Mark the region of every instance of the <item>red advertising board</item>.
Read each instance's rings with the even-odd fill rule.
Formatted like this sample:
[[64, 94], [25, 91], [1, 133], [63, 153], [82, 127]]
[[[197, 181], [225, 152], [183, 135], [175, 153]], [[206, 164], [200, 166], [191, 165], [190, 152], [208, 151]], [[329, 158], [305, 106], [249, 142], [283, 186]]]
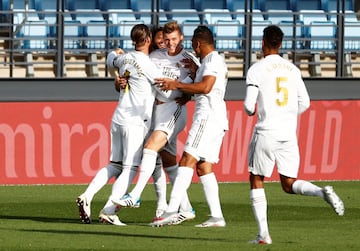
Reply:
[[[10, 102], [0, 104], [0, 184], [75, 184], [88, 183], [100, 168], [108, 163], [109, 153], [109, 129], [111, 118], [116, 102]], [[360, 180], [360, 152], [358, 147], [360, 122], [358, 118], [360, 114], [360, 101], [352, 100], [348, 101], [312, 101], [311, 108], [299, 117], [298, 135], [301, 157], [301, 162], [299, 178], [310, 180]], [[220, 161], [214, 166], [218, 181], [223, 182], [236, 182], [248, 180], [247, 164], [247, 153], [248, 145], [256, 118], [247, 116], [243, 109], [243, 101], [227, 101], [230, 128], [224, 139], [220, 155]], [[194, 103], [190, 101], [188, 125], [178, 139], [178, 154], [180, 158], [191, 120]], [[279, 180], [276, 171], [270, 180]], [[194, 176], [194, 181], [199, 180]]]

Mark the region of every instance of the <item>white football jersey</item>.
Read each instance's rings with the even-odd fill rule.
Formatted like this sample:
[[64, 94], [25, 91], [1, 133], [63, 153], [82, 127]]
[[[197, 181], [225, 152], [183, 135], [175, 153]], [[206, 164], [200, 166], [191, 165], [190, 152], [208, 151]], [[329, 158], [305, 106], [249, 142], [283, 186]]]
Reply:
[[264, 58], [249, 68], [246, 80], [247, 90], [244, 105], [248, 113], [255, 112], [257, 102], [257, 112], [258, 120], [256, 126], [257, 132], [268, 132], [275, 138], [279, 140], [287, 140], [292, 139], [296, 136], [297, 120], [297, 116], [308, 108], [310, 104], [310, 100], [304, 83], [302, 79], [300, 70], [292, 63], [278, 55], [269, 55]]
[[228, 124], [226, 104], [224, 100], [225, 93], [228, 79], [228, 69], [223, 57], [216, 51], [213, 51], [203, 58], [201, 65], [198, 69], [194, 82], [201, 82], [204, 76], [215, 76], [216, 80], [211, 91], [207, 94], [195, 94], [194, 96], [196, 103], [196, 108], [194, 116], [205, 117], [211, 116], [215, 116], [218, 122], [220, 123], [224, 130], [228, 130]]
[[161, 71], [150, 59], [149, 56], [141, 52], [135, 51], [134, 51], [119, 55], [112, 51], [108, 56], [107, 61], [108, 67], [119, 69], [119, 75], [122, 76], [128, 77], [128, 87], [120, 91], [119, 100], [118, 105], [113, 115], [113, 121], [118, 124], [129, 124], [143, 125], [147, 127], [150, 127], [153, 108], [156, 92], [169, 96], [171, 92], [167, 93], [162, 91], [155, 86], [154, 79], [162, 76]]
[[[174, 56], [169, 56], [167, 48], [161, 48], [163, 49], [158, 49], [152, 52], [150, 55], [151, 60], [158, 66], [158, 68], [162, 69], [162, 77], [167, 78], [176, 79], [182, 82], [189, 83], [193, 81], [189, 77], [190, 73], [189, 69], [184, 67], [181, 61], [186, 58], [191, 58], [199, 67], [200, 63], [199, 60], [191, 53], [183, 49], [180, 53]], [[167, 99], [162, 96], [157, 95], [157, 99], [163, 102], [167, 102], [172, 101], [177, 97], [181, 97], [181, 91], [175, 90], [169, 98]]]

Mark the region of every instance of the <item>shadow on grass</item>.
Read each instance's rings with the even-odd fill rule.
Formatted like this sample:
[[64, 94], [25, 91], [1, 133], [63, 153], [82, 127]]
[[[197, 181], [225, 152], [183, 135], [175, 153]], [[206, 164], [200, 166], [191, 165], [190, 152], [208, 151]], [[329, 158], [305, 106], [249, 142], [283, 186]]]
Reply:
[[38, 229], [19, 229], [18, 231], [38, 233], [42, 233], [63, 234], [68, 234], [72, 235], [74, 234], [102, 236], [113, 236], [134, 237], [139, 238], [162, 239], [174, 239], [179, 240], [183, 239], [185, 240], [208, 241], [213, 241], [215, 242], [220, 241], [224, 241], [228, 242], [230, 240], [221, 238], [215, 238], [211, 237], [207, 238], [197, 236], [191, 237], [188, 236], [184, 237], [177, 235], [176, 236], [164, 235], [161, 233], [163, 235], [156, 235], [148, 234], [130, 233], [118, 232], [120, 231], [112, 232], [108, 232], [104, 231], [98, 232], [99, 231], [69, 230], [61, 229], [63, 230], [58, 230], [50, 229], [52, 230]]

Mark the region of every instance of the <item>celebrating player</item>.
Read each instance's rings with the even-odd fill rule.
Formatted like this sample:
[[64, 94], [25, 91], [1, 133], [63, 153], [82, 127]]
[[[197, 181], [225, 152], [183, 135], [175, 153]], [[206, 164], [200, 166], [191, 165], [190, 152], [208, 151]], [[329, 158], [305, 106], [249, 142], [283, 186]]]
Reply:
[[255, 126], [249, 149], [249, 166], [251, 191], [250, 192], [251, 203], [258, 226], [258, 235], [252, 243], [261, 244], [271, 244], [272, 240], [269, 233], [267, 219], [267, 202], [264, 189], [264, 177], [270, 177], [276, 164], [280, 177], [282, 188], [286, 193], [295, 194], [317, 196], [322, 198], [330, 204], [338, 215], [344, 215], [344, 204], [329, 185], [321, 188], [307, 181], [297, 179], [299, 167], [299, 152], [296, 133], [297, 123], [297, 116], [310, 107], [310, 100], [299, 69], [291, 63], [279, 56], [279, 50], [283, 37], [283, 33], [279, 27], [271, 25], [264, 29], [263, 34], [262, 46], [264, 58], [250, 67], [246, 79], [247, 90], [244, 105], [245, 110], [249, 116], [255, 115], [257, 102], [257, 110], [258, 120]]
[[[158, 95], [156, 101], [155, 111], [154, 130], [145, 145], [143, 152], [143, 158], [140, 167], [140, 173], [138, 181], [133, 190], [122, 198], [112, 201], [121, 206], [134, 206], [141, 196], [141, 194], [154, 170], [156, 158], [159, 151], [163, 162], [164, 168], [169, 177], [171, 183], [174, 183], [178, 168], [176, 157], [177, 151], [176, 143], [178, 134], [183, 130], [186, 124], [186, 116], [187, 118], [186, 106], [176, 102], [177, 98], [184, 94], [179, 91], [174, 91], [172, 96], [169, 100]], [[189, 76], [191, 75], [191, 67], [196, 67], [200, 64], [195, 56], [184, 50], [182, 46], [183, 36], [180, 26], [175, 21], [164, 24], [163, 33], [166, 48], [162, 49], [156, 50], [149, 55], [152, 61], [162, 69], [162, 76], [174, 79], [178, 79], [188, 83], [194, 82]], [[188, 199], [186, 192], [180, 204], [177, 225], [186, 220], [195, 218], [195, 213]], [[158, 201], [157, 218], [165, 211], [167, 204], [162, 203], [162, 208]]]
[[205, 26], [198, 26], [194, 32], [192, 40], [192, 46], [197, 56], [201, 58], [201, 65], [196, 74], [194, 81], [191, 85], [170, 79], [158, 79], [159, 85], [164, 90], [179, 90], [193, 94], [196, 102], [195, 107], [195, 111], [192, 124], [188, 135], [183, 154], [180, 160], [178, 171], [171, 193], [170, 200], [168, 207], [163, 215], [151, 224], [153, 226], [159, 226], [173, 224], [177, 224], [179, 215], [177, 213], [180, 202], [190, 185], [192, 180], [193, 174], [195, 168], [203, 187], [206, 199], [210, 209], [210, 219], [201, 224], [195, 226], [198, 227], [225, 227], [226, 223], [224, 219], [221, 207], [219, 195], [219, 187], [213, 169], [213, 164], [218, 162], [220, 149], [225, 132], [228, 128], [228, 123], [226, 106], [224, 98], [227, 82], [227, 67], [223, 59], [214, 48], [214, 39], [211, 30]]

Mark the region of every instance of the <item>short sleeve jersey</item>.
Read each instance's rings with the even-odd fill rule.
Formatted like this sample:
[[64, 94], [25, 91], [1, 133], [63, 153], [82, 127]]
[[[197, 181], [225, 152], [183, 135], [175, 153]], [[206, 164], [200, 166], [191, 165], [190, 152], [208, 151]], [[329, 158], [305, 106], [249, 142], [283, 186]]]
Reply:
[[161, 72], [151, 60], [148, 56], [141, 52], [135, 51], [120, 55], [116, 55], [113, 60], [113, 66], [118, 68], [120, 76], [129, 76], [128, 83], [130, 87], [120, 92], [118, 105], [113, 116], [113, 122], [120, 124], [132, 124], [150, 126], [156, 91], [152, 86], [154, 84], [153, 79], [161, 76]]
[[207, 94], [194, 94], [196, 104], [194, 117], [203, 117], [214, 116], [224, 130], [228, 130], [228, 124], [226, 104], [224, 100], [228, 78], [228, 71], [227, 66], [223, 58], [217, 51], [213, 51], [207, 55], [202, 59], [202, 63], [197, 72], [194, 82], [201, 82], [204, 76], [215, 76], [216, 80], [211, 91]]
[[268, 55], [263, 59], [256, 63], [249, 69], [246, 80], [247, 88], [258, 88], [258, 95], [252, 98], [255, 100], [248, 100], [247, 95], [244, 102], [257, 103], [257, 110], [258, 120], [256, 126], [257, 132], [266, 132], [278, 140], [288, 140], [296, 137], [297, 117], [302, 110], [302, 106], [307, 108], [310, 102], [308, 94], [304, 83], [302, 79], [300, 70], [293, 64], [278, 55]]
[[[192, 59], [198, 65], [200, 65], [199, 60], [191, 53], [183, 49], [180, 53], [174, 56], [170, 56], [167, 51], [167, 48], [164, 48], [153, 51], [150, 55], [151, 60], [156, 64], [158, 68], [162, 69], [162, 77], [167, 78], [176, 79], [180, 81], [184, 81], [185, 79], [189, 79], [188, 77], [190, 74], [189, 69], [184, 67], [181, 62], [183, 59], [188, 58]], [[167, 102], [172, 101], [177, 97], [181, 96], [181, 92], [179, 90], [175, 90], [169, 98], [167, 99], [161, 96], [157, 95], [157, 99], [163, 102]]]

